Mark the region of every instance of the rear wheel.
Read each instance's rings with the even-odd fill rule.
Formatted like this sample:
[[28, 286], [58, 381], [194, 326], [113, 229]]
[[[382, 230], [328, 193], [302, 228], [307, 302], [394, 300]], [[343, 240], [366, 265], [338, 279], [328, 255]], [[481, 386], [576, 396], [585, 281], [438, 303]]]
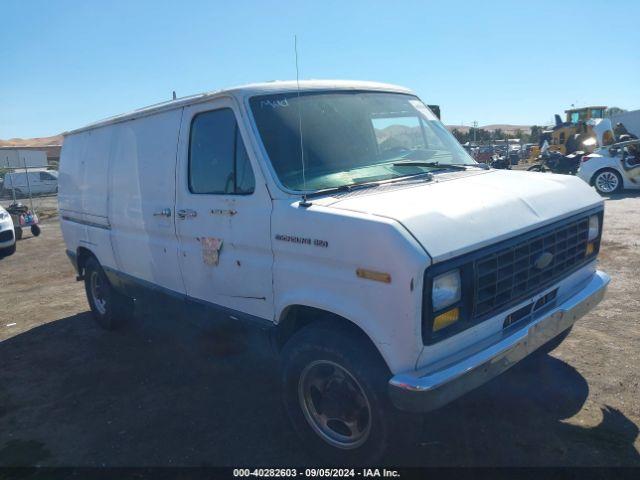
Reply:
[[606, 169], [596, 173], [592, 182], [597, 191], [602, 194], [610, 194], [618, 192], [622, 187], [622, 178], [618, 172], [612, 169]]
[[16, 240], [20, 240], [22, 239], [23, 231], [21, 227], [15, 227], [15, 236]]
[[84, 268], [84, 275], [86, 295], [94, 318], [101, 327], [108, 330], [112, 330], [116, 329], [125, 323], [133, 316], [134, 306], [134, 300], [116, 291], [110, 283], [101, 266], [95, 258], [91, 257], [87, 261]]
[[381, 358], [366, 341], [349, 329], [344, 329], [328, 324], [316, 324], [305, 328], [299, 332], [288, 342], [283, 351], [283, 367], [282, 380], [284, 405], [295, 430], [309, 450], [331, 464], [340, 465], [367, 465], [377, 462], [391, 445], [397, 444], [400, 438], [405, 441], [417, 432], [419, 424], [418, 419], [398, 411], [391, 405], [387, 393], [387, 384], [390, 373]]
[[30, 228], [32, 234], [37, 237], [38, 236], [39, 236], [41, 232], [41, 228], [37, 225], [32, 225]]

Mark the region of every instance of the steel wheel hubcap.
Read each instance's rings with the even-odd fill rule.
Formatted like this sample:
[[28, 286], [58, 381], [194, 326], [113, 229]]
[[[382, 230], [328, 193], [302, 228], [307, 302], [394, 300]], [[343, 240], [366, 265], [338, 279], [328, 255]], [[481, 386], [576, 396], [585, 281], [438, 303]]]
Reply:
[[603, 192], [608, 193], [612, 192], [617, 189], [619, 181], [616, 175], [610, 172], [605, 172], [598, 175], [596, 180], [596, 184], [599, 190]]
[[362, 388], [356, 379], [345, 369], [336, 363], [326, 360], [318, 360], [307, 365], [301, 374], [298, 385], [298, 392], [299, 402], [306, 419], [314, 431], [326, 442], [338, 448], [347, 449], [355, 448], [363, 444], [368, 438], [371, 427], [371, 409], [367, 398]]
[[105, 289], [104, 281], [101, 275], [96, 271], [92, 271], [90, 279], [90, 288], [93, 302], [96, 308], [101, 315], [106, 314], [106, 305], [107, 303], [104, 297], [104, 287]]

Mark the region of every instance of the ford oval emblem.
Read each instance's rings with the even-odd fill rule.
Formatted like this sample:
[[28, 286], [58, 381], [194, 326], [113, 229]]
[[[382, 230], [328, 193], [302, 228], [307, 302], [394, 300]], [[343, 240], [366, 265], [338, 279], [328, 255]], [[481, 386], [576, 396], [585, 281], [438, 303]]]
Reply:
[[543, 252], [535, 259], [534, 264], [535, 268], [541, 270], [545, 268], [550, 265], [554, 257], [553, 253], [547, 252]]

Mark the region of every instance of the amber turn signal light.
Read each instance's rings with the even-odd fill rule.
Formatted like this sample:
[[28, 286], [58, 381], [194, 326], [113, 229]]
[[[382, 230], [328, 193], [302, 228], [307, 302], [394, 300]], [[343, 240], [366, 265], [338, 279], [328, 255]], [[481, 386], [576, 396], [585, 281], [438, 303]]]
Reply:
[[459, 320], [460, 309], [457, 307], [450, 310], [435, 317], [433, 323], [433, 332], [438, 331], [454, 323]]

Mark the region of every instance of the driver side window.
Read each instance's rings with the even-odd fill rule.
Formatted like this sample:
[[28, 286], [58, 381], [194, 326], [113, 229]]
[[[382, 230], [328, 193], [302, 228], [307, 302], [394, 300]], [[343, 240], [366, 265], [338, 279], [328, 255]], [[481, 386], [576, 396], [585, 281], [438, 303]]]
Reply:
[[196, 194], [248, 194], [253, 193], [255, 186], [255, 179], [242, 138], [237, 125], [233, 111], [228, 108], [198, 114], [193, 119], [191, 124], [188, 168], [189, 190]]

